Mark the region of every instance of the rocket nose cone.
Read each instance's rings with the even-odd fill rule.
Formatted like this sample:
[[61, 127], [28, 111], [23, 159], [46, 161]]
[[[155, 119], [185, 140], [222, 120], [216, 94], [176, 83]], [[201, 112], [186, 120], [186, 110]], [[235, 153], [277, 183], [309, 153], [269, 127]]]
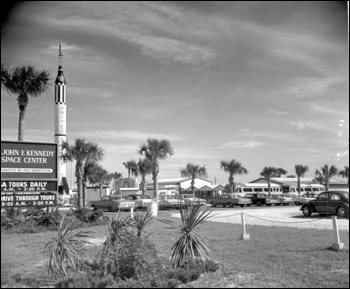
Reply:
[[63, 83], [64, 85], [66, 82], [63, 74], [63, 70], [62, 66], [59, 66], [58, 70], [58, 74], [56, 78], [55, 84]]

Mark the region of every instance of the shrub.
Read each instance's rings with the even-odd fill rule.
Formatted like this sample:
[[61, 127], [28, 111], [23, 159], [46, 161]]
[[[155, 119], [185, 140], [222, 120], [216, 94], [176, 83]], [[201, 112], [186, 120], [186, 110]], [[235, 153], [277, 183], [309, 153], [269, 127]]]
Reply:
[[75, 271], [81, 268], [84, 263], [82, 257], [84, 250], [83, 244], [92, 244], [86, 240], [90, 235], [91, 231], [83, 231], [79, 229], [74, 229], [76, 221], [75, 217], [63, 226], [65, 217], [63, 217], [60, 223], [57, 235], [53, 240], [49, 242], [45, 245], [45, 250], [48, 246], [49, 258], [49, 263], [48, 272], [56, 276], [62, 273], [67, 277], [67, 268], [71, 269]]
[[93, 223], [98, 221], [103, 215], [103, 211], [99, 209], [94, 211], [89, 208], [83, 208], [75, 211], [74, 214], [75, 217], [82, 222], [87, 223]]

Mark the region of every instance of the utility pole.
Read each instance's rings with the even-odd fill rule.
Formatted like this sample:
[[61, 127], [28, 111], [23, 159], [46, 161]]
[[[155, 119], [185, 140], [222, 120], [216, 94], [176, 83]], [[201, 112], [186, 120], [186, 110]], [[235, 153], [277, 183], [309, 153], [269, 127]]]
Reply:
[[215, 176], [215, 179], [213, 181], [215, 185], [216, 185], [216, 184], [218, 180]]

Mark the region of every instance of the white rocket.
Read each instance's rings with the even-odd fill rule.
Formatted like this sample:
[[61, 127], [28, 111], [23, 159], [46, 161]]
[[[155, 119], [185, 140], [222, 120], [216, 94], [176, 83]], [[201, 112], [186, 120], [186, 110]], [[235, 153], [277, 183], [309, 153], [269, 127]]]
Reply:
[[57, 178], [59, 189], [62, 193], [63, 187], [66, 187], [66, 165], [60, 157], [62, 154], [61, 145], [63, 141], [66, 141], [66, 81], [63, 74], [62, 59], [63, 55], [61, 51], [61, 45], [59, 45], [59, 59], [58, 74], [55, 81], [55, 142], [58, 146], [57, 153]]

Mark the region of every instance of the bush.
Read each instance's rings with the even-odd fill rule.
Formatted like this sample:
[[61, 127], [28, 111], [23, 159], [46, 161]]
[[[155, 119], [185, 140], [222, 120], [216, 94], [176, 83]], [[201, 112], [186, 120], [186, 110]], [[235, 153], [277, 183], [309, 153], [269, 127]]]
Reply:
[[93, 223], [98, 221], [103, 215], [103, 211], [99, 209], [94, 211], [89, 208], [83, 208], [75, 211], [74, 212], [74, 216], [79, 220], [82, 222], [87, 223]]

